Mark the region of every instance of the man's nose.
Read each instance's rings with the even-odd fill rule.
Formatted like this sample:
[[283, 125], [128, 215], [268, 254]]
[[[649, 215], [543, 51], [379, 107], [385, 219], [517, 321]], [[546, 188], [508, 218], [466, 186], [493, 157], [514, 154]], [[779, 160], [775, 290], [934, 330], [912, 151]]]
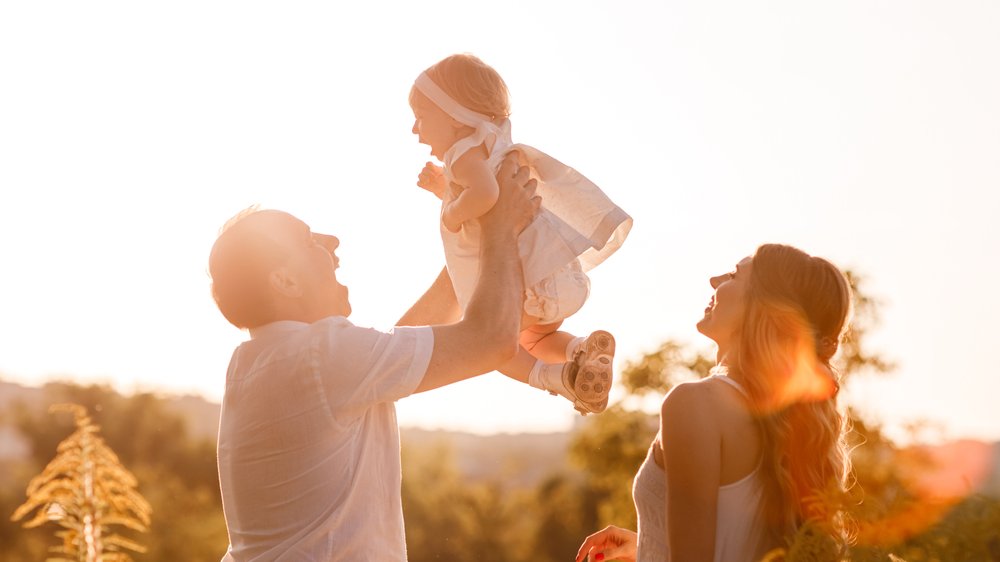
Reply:
[[332, 252], [339, 247], [340, 242], [338, 238], [332, 235], [322, 234], [318, 234], [314, 233], [314, 237], [319, 241], [322, 246], [330, 252]]

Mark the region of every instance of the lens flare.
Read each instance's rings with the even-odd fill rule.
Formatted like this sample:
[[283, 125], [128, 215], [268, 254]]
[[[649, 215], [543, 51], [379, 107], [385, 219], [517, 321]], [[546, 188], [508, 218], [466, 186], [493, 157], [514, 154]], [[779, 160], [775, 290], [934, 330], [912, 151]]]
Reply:
[[946, 444], [914, 446], [897, 452], [893, 459], [894, 472], [910, 498], [881, 517], [857, 522], [857, 542], [862, 545], [877, 546], [890, 546], [899, 544], [932, 528], [945, 517], [950, 510], [965, 499], [979, 491], [994, 469], [994, 461], [991, 445], [969, 439]]

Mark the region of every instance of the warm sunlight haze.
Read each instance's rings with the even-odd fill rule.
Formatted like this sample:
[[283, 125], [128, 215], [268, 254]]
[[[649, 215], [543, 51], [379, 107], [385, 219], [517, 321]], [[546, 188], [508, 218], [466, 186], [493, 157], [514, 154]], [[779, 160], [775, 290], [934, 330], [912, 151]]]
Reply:
[[[116, 389], [190, 393], [221, 401], [230, 353], [247, 335], [227, 324], [210, 297], [206, 258], [219, 229], [232, 215], [253, 204], [284, 210], [341, 239], [339, 275], [350, 290], [354, 324], [388, 329], [432, 282], [445, 262], [438, 230], [439, 202], [414, 184], [430, 153], [411, 132], [410, 87], [419, 72], [450, 53], [472, 52], [499, 71], [511, 90], [513, 136], [580, 170], [635, 219], [623, 249], [591, 273], [591, 300], [563, 326], [580, 335], [604, 328], [617, 337], [616, 370], [671, 337], [708, 350], [711, 343], [694, 329], [712, 294], [708, 276], [724, 273], [763, 242], [790, 243], [860, 275], [883, 315], [866, 344], [896, 364], [893, 373], [854, 378], [845, 401], [901, 439], [917, 425], [925, 441], [959, 439], [1000, 440], [1000, 370], [995, 359], [1000, 317], [1000, 4], [985, 2], [914, 3], [909, 1], [817, 3], [627, 2], [417, 2], [379, 3], [107, 2], [7, 3], [0, 7], [0, 251], [4, 272], [0, 294], [0, 379], [36, 386], [52, 379], [111, 383]], [[404, 399], [397, 405], [400, 425], [489, 433], [567, 430], [580, 417], [567, 402], [492, 373], [442, 390]], [[945, 473], [927, 487], [950, 485]]]

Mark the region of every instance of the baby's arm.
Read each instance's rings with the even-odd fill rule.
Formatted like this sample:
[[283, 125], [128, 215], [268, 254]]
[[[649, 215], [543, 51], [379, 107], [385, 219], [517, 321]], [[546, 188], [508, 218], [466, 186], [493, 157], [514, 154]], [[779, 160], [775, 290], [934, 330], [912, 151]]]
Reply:
[[482, 148], [476, 148], [464, 153], [452, 166], [452, 174], [457, 184], [461, 185], [464, 189], [455, 200], [445, 206], [442, 216], [443, 224], [452, 232], [457, 232], [465, 221], [477, 218], [491, 209], [497, 200], [499, 193], [499, 187], [494, 172], [490, 169], [485, 152]]

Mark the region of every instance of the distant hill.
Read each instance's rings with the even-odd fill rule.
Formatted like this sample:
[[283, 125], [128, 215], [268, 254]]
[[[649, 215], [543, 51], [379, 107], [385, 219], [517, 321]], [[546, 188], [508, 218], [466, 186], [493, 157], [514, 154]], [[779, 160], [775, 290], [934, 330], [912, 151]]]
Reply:
[[[178, 415], [186, 421], [188, 430], [193, 437], [215, 440], [217, 436], [220, 405], [206, 400], [198, 396], [190, 395], [176, 395], [158, 394], [157, 396], [165, 403], [166, 409]], [[11, 382], [0, 380], [0, 425], [7, 423], [5, 415], [13, 409], [15, 405], [19, 403], [31, 409], [42, 410], [49, 405], [44, 403], [45, 398], [43, 388], [26, 386]]]
[[[443, 446], [449, 449], [462, 476], [472, 480], [500, 480], [514, 487], [531, 486], [555, 471], [564, 467], [566, 454], [571, 438], [570, 433], [480, 435], [462, 432], [436, 431], [405, 427], [400, 429], [403, 447], [424, 449]], [[41, 410], [47, 407], [42, 389], [0, 380], [0, 457], [26, 456], [25, 444], [3, 415], [11, 410], [15, 404], [20, 403], [31, 409]], [[185, 420], [189, 432], [193, 437], [215, 441], [217, 436], [220, 405], [192, 395], [161, 395], [167, 410], [179, 415]]]
[[[433, 450], [442, 446], [450, 451], [457, 469], [463, 477], [476, 481], [500, 481], [513, 487], [533, 486], [557, 470], [567, 470], [566, 457], [573, 436], [572, 432], [538, 434], [534, 433], [484, 435], [450, 431], [438, 431], [403, 427], [400, 432], [404, 449]], [[975, 460], [963, 463], [967, 466], [979, 466], [974, 479], [976, 490], [1000, 498], [1000, 443], [986, 443], [963, 440], [932, 447], [921, 446], [910, 448], [912, 452], [944, 459], [957, 459], [961, 454]], [[5, 417], [18, 402], [31, 409], [45, 409], [43, 389], [0, 380], [0, 461], [27, 456], [26, 443]], [[220, 405], [196, 396], [160, 395], [167, 409], [186, 419], [188, 430], [193, 437], [214, 441], [217, 437]], [[962, 473], [943, 473], [937, 476], [947, 482], [964, 482]]]
[[15, 383], [0, 380], [0, 422], [3, 422], [3, 415], [11, 411], [14, 404], [19, 402], [24, 404], [29, 407], [39, 407], [43, 398], [42, 393], [40, 388], [23, 386]]
[[480, 435], [460, 432], [427, 430], [415, 428], [401, 428], [401, 440], [404, 447], [417, 447], [428, 449], [443, 444], [450, 449], [458, 471], [467, 479], [475, 481], [499, 481], [513, 488], [532, 487], [557, 470], [567, 469], [566, 457], [573, 434], [567, 432], [555, 433], [531, 433]]

